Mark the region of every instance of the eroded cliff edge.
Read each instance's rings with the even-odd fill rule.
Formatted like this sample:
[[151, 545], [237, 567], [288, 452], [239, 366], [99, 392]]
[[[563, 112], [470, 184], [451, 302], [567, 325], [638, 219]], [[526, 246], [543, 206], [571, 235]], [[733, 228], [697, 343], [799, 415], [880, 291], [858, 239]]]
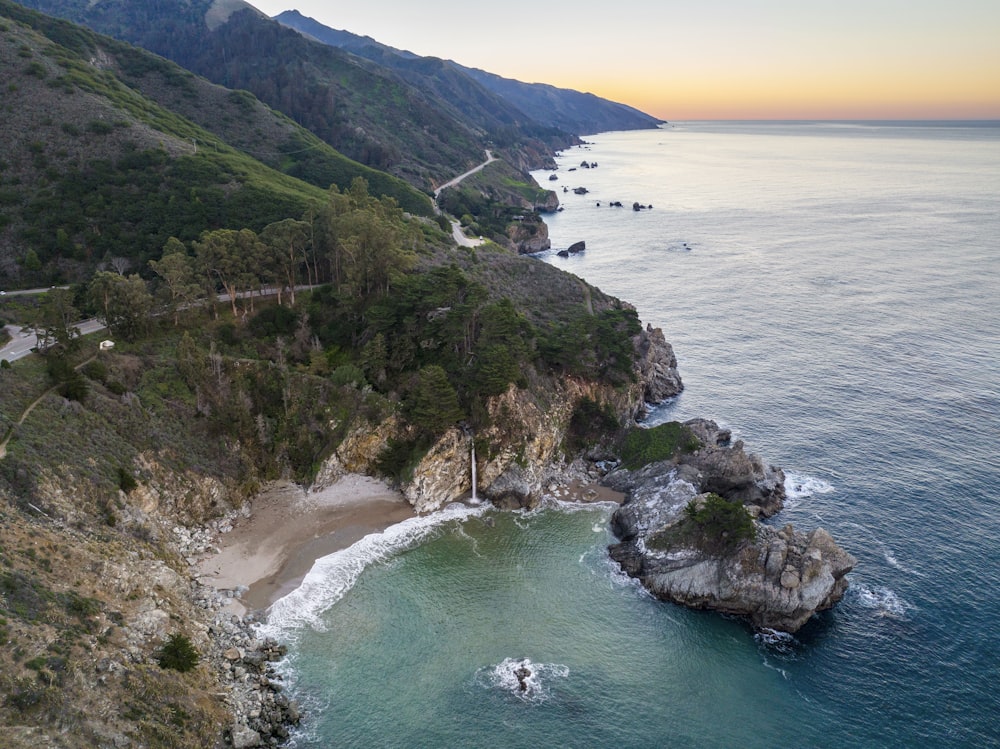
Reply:
[[[526, 388], [510, 387], [503, 393], [489, 399], [485, 406], [489, 416], [489, 427], [473, 433], [457, 425], [449, 429], [435, 441], [400, 488], [418, 512], [430, 512], [471, 492], [471, 450], [476, 443], [477, 494], [504, 509], [536, 506], [546, 485], [563, 479], [568, 471], [581, 472], [580, 463], [571, 468], [575, 454], [570, 442], [576, 429], [573, 419], [592, 418], [594, 422], [583, 425], [598, 443], [611, 439], [617, 431], [634, 423], [645, 414], [648, 405], [678, 395], [683, 388], [674, 353], [660, 329], [649, 326], [632, 337], [634, 376], [625, 386], [576, 377], [537, 378]], [[374, 460], [399, 433], [400, 424], [392, 418], [373, 429], [360, 429], [348, 435], [325, 462], [317, 478], [316, 486], [326, 485], [345, 473], [375, 473]], [[582, 403], [593, 404], [597, 417], [580, 416]], [[588, 475], [595, 480], [600, 475], [591, 467]], [[599, 423], [601, 415], [611, 422]]]
[[742, 442], [730, 443], [730, 434], [712, 422], [698, 419], [684, 423], [682, 440], [673, 456], [633, 470], [622, 468], [607, 475], [603, 483], [626, 494], [627, 500], [612, 516], [612, 529], [621, 542], [608, 548], [611, 556], [631, 576], [637, 578], [657, 598], [698, 609], [708, 609], [746, 618], [754, 627], [794, 633], [816, 613], [831, 607], [843, 597], [848, 585], [846, 574], [852, 570], [857, 560], [838, 546], [826, 530], [796, 531], [789, 523], [780, 529], [760, 522], [782, 510], [785, 495], [783, 472], [746, 451]]

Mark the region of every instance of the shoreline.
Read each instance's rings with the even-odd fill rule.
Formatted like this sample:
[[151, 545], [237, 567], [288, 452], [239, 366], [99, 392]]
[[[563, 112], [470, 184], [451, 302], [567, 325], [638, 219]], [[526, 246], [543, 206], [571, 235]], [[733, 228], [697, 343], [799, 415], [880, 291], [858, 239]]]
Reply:
[[[241, 617], [251, 613], [258, 617], [277, 600], [297, 589], [317, 560], [351, 546], [369, 534], [382, 532], [391, 526], [419, 515], [400, 493], [381, 480], [357, 474], [348, 474], [316, 493], [288, 481], [275, 482], [251, 500], [251, 515], [237, 520], [232, 529], [215, 537], [215, 551], [197, 562], [195, 568], [198, 581], [230, 599], [224, 610]], [[624, 495], [597, 484], [576, 478], [551, 489], [550, 494], [559, 500], [586, 503], [609, 501], [621, 504]]]
[[333, 484], [317, 492], [311, 492], [291, 482], [277, 482], [251, 499], [251, 515], [238, 521], [230, 532], [218, 535], [215, 543], [218, 550], [196, 564], [198, 580], [217, 591], [242, 591], [226, 608], [237, 616], [264, 611], [277, 600], [298, 587], [317, 559], [348, 547], [370, 533], [376, 533], [417, 514], [400, 493], [378, 479], [349, 473]]

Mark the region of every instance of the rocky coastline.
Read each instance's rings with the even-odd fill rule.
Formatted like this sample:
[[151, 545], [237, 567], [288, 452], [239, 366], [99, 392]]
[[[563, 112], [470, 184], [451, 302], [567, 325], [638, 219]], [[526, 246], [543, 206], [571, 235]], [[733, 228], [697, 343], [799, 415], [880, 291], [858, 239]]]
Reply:
[[[608, 549], [611, 557], [659, 598], [697, 608], [707, 608], [747, 618], [755, 627], [794, 632], [817, 611], [833, 605], [843, 595], [853, 561], [822, 528], [809, 533], [761, 525], [757, 520], [780, 512], [784, 498], [783, 473], [746, 451], [741, 443], [730, 444], [730, 434], [708, 420], [693, 420], [685, 425], [699, 442], [698, 450], [632, 471], [621, 468], [608, 472], [598, 457], [608, 457], [606, 448], [565, 464], [559, 456], [569, 414], [581, 397], [608, 397], [569, 381], [544, 408], [514, 390], [496, 398], [491, 407], [514, 415], [524, 435], [486, 435], [500, 444], [519, 444], [520, 451], [504, 450], [479, 458], [480, 495], [502, 510], [534, 507], [545, 493], [567, 493], [566, 487], [598, 487], [626, 498], [612, 518], [613, 531], [622, 540]], [[192, 596], [209, 618], [203, 654], [224, 685], [231, 725], [225, 730], [228, 743], [241, 749], [282, 744], [302, 718], [300, 708], [285, 693], [277, 665], [285, 649], [271, 640], [259, 639], [258, 614], [233, 614], [233, 603], [247, 592], [243, 588], [217, 589], [197, 573], [197, 565], [248, 511], [242, 509], [200, 531], [174, 528], [178, 550], [192, 567]], [[651, 542], [664, 529], [679, 521], [688, 502], [709, 492], [735, 499], [747, 507], [757, 523], [756, 540], [728, 553], [680, 547], [664, 551]], [[399, 489], [415, 510], [427, 513], [469, 491], [470, 437], [455, 429], [440, 439], [416, 471], [413, 481]], [[616, 404], [630, 422], [645, 416], [650, 405], [680, 394], [683, 387], [672, 348], [659, 329], [649, 326], [632, 340], [636, 356], [636, 382]], [[372, 453], [385, 436], [370, 432], [349, 438], [321, 471], [315, 491], [366, 469], [361, 455]]]
[[299, 707], [285, 692], [283, 680], [277, 665], [287, 653], [287, 648], [271, 638], [260, 638], [258, 630], [260, 619], [256, 613], [237, 614], [232, 611], [233, 602], [245, 593], [245, 588], [218, 589], [198, 573], [200, 560], [217, 551], [220, 537], [231, 532], [235, 524], [251, 515], [249, 504], [198, 529], [173, 528], [176, 549], [191, 567], [191, 600], [204, 612], [205, 627], [201, 658], [216, 675], [231, 722], [225, 729], [224, 737], [234, 749], [280, 745], [286, 741], [303, 716]]
[[[741, 441], [730, 444], [731, 434], [710, 420], [696, 419], [683, 424], [697, 442], [697, 449], [635, 470], [621, 468], [606, 475], [604, 484], [627, 495], [624, 503], [612, 516], [612, 530], [621, 541], [609, 547], [610, 556], [657, 598], [697, 609], [707, 609], [744, 618], [757, 629], [795, 633], [816, 613], [832, 607], [843, 597], [848, 585], [846, 576], [857, 562], [821, 527], [805, 534], [788, 524], [779, 529], [759, 521], [781, 511], [785, 496], [783, 471], [746, 452]], [[740, 507], [750, 523], [745, 538], [727, 537], [728, 530], [708, 539], [691, 532], [693, 515], [714, 497], [722, 508]]]
[[[781, 529], [759, 523], [782, 509], [784, 498], [784, 473], [745, 450], [741, 441], [731, 445], [731, 434], [708, 420], [693, 420], [684, 424], [699, 448], [635, 470], [619, 467], [607, 473], [608, 446], [598, 448], [567, 463], [560, 456], [570, 413], [581, 398], [611, 398], [580, 383], [567, 380], [544, 407], [515, 390], [495, 398], [490, 407], [512, 414], [524, 434], [481, 435], [500, 444], [520, 447], [479, 457], [480, 495], [502, 510], [536, 506], [545, 493], [587, 499], [587, 495], [610, 491], [625, 499], [612, 518], [612, 529], [620, 541], [609, 548], [609, 555], [659, 599], [744, 617], [756, 628], [795, 632], [817, 612], [834, 605], [843, 596], [854, 560], [821, 528], [805, 534], [787, 525]], [[230, 722], [225, 731], [226, 743], [239, 749], [282, 745], [302, 719], [302, 712], [286, 692], [279, 669], [285, 647], [259, 636], [260, 613], [244, 613], [239, 602], [247, 594], [246, 587], [220, 588], [204, 576], [204, 563], [252, 513], [246, 505], [198, 529], [173, 527], [173, 546], [191, 568], [190, 599], [203, 613], [199, 644], [203, 661], [217, 676]], [[683, 388], [674, 352], [659, 329], [648, 326], [633, 339], [636, 380], [614, 403], [629, 423], [644, 418], [649, 406], [679, 394]], [[427, 512], [469, 491], [470, 437], [454, 429], [434, 446], [399, 497], [417, 510]], [[671, 528], [683, 523], [685, 506], [712, 493], [740, 503], [755, 520], [755, 540], [721, 550], [682, 543], [664, 548], [661, 542]], [[385, 436], [376, 431], [352, 436], [319, 474], [314, 491], [325, 491], [366, 468], [362, 455], [371, 454]]]

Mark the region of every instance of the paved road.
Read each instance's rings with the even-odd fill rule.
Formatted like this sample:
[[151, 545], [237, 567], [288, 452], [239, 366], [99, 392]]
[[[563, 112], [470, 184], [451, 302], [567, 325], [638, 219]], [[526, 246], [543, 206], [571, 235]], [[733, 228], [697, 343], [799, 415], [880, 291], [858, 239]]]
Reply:
[[[6, 329], [13, 338], [9, 343], [0, 348], [0, 358], [12, 362], [29, 355], [37, 344], [37, 337], [34, 332], [29, 329], [7, 324]], [[87, 335], [104, 329], [105, 325], [95, 319], [80, 321], [76, 326], [79, 330], [81, 335]]]
[[492, 154], [491, 150], [486, 150], [487, 160], [481, 164], [438, 187], [434, 192], [435, 201], [444, 189], [455, 186], [468, 177], [480, 171], [490, 163], [497, 160]]
[[[0, 360], [5, 359], [11, 363], [32, 353], [31, 349], [37, 346], [37, 337], [32, 330], [13, 325], [6, 325], [6, 329], [12, 338], [10, 342], [0, 348]], [[90, 334], [103, 330], [106, 326], [97, 319], [88, 319], [75, 324], [81, 336]], [[239, 298], [246, 298], [250, 296], [275, 296], [278, 290], [274, 287], [266, 287], [259, 290], [239, 293]], [[312, 286], [302, 284], [295, 287], [296, 291], [312, 290]], [[219, 302], [229, 302], [229, 294], [220, 294], [217, 298]], [[8, 294], [18, 293], [22, 294], [43, 292], [49, 289], [16, 292], [8, 292]]]
[[[487, 160], [479, 165], [444, 184], [437, 188], [434, 192], [434, 196], [435, 200], [433, 206], [436, 214], [441, 214], [442, 212], [437, 205], [437, 200], [441, 192], [445, 189], [456, 185], [466, 178], [480, 171], [490, 163], [497, 160], [490, 150], [486, 150], [486, 154]], [[453, 218], [451, 220], [453, 238], [458, 245], [468, 247], [475, 247], [486, 242], [482, 237], [476, 238], [470, 238], [466, 236], [459, 221]]]
[[7, 296], [18, 296], [33, 295], [47, 293], [50, 289], [55, 288], [68, 289], [71, 287], [67, 285], [66, 286], [50, 287], [32, 289], [0, 291], [0, 298]]

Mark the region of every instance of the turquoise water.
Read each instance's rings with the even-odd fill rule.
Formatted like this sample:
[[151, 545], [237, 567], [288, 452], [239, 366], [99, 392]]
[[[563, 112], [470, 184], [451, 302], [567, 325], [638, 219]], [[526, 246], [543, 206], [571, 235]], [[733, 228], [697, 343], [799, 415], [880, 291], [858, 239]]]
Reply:
[[[1000, 312], [1000, 127], [787, 123], [690, 123], [655, 132], [602, 134], [561, 157], [558, 186], [587, 186], [589, 195], [560, 194], [566, 210], [548, 219], [555, 249], [584, 239], [587, 252], [571, 258], [540, 257], [636, 304], [642, 319], [661, 327], [676, 349], [687, 390], [653, 415], [653, 420], [709, 415], [789, 474], [790, 502], [773, 522], [825, 527], [859, 559], [846, 600], [790, 638], [767, 640], [738, 621], [657, 602], [620, 575], [606, 558], [608, 507], [552, 507], [523, 516], [452, 507], [450, 519], [413, 521], [319, 564], [302, 588], [277, 606], [270, 627], [293, 642], [289, 678], [310, 714], [297, 746], [822, 747], [999, 747], [1000, 706], [994, 692], [1000, 653], [992, 623], [1000, 601]], [[526, 658], [536, 680], [521, 694], [513, 671]], [[649, 212], [607, 208], [610, 200], [653, 204]], [[586, 157], [598, 169], [568, 171]]]

